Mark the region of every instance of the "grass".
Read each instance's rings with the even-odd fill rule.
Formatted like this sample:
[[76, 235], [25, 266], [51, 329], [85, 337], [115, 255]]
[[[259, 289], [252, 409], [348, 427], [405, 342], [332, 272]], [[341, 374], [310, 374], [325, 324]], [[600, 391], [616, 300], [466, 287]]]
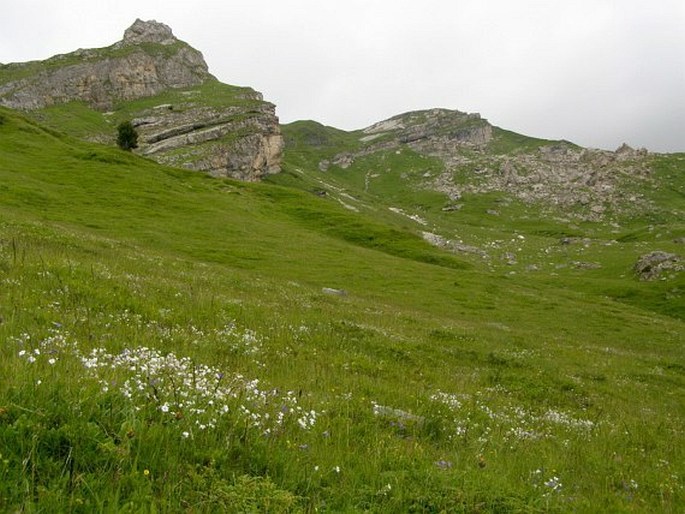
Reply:
[[[644, 284], [630, 275], [635, 256], [654, 245], [676, 251], [681, 217], [651, 230], [627, 224], [620, 234], [590, 224], [573, 229], [554, 221], [519, 223], [534, 212], [512, 203], [495, 222], [478, 226], [478, 214], [497, 198], [466, 200], [462, 222], [434, 207], [442, 199], [424, 198], [426, 219], [459, 231], [464, 239], [488, 241], [491, 258], [450, 255], [421, 241], [413, 221], [386, 208], [397, 205], [414, 214], [395, 168], [433, 165], [410, 153], [393, 156], [388, 177], [364, 193], [358, 178], [333, 169], [322, 177], [331, 195], [321, 198], [308, 192], [323, 175], [304, 164], [316, 161], [316, 152], [294, 155], [280, 183], [245, 184], [161, 166], [113, 148], [80, 142], [2, 109], [0, 135], [0, 374], [11, 379], [0, 382], [0, 511], [225, 512], [680, 512], [683, 507], [685, 393], [682, 277]], [[683, 171], [675, 159], [664, 159], [660, 169], [673, 180], [662, 208], [673, 210]], [[335, 202], [333, 185], [358, 196], [356, 213]], [[580, 270], [570, 264], [576, 260], [600, 261], [600, 269]], [[566, 235], [587, 237], [590, 243], [559, 244]], [[517, 253], [514, 266], [497, 261], [506, 252]], [[346, 294], [327, 294], [322, 288], [345, 290]], [[607, 236], [626, 241], [605, 246]]]
[[116, 137], [116, 128], [119, 123], [141, 117], [153, 115], [159, 106], [170, 106], [175, 112], [181, 112], [198, 106], [219, 108], [229, 106], [241, 108], [241, 113], [232, 116], [236, 119], [254, 114], [264, 102], [256, 99], [254, 89], [223, 84], [213, 79], [208, 79], [203, 84], [190, 88], [172, 89], [154, 96], [118, 103], [112, 112], [106, 113], [95, 110], [83, 102], [70, 102], [51, 106], [26, 114], [44, 126], [83, 139], [108, 144], [114, 144]]

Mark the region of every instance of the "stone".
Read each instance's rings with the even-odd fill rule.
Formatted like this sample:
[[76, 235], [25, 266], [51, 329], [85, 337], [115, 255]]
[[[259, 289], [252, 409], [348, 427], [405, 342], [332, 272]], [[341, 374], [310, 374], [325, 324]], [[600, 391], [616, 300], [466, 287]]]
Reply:
[[321, 289], [323, 293], [329, 295], [337, 296], [341, 296], [342, 297], [347, 296], [347, 292], [345, 290], [332, 288], [325, 287]]
[[511, 252], [505, 252], [502, 257], [502, 258], [506, 263], [508, 265], [516, 265], [517, 263], [517, 258], [515, 254]]
[[118, 45], [118, 47], [129, 45], [137, 45], [141, 43], [155, 43], [167, 45], [178, 41], [174, 36], [170, 27], [162, 23], [156, 22], [155, 20], [147, 21], [148, 22], [138, 19], [125, 31], [123, 39]]
[[660, 279], [665, 272], [679, 272], [685, 269], [682, 258], [676, 254], [659, 251], [653, 251], [648, 254], [642, 255], [634, 266], [634, 270], [640, 280], [646, 281]]
[[575, 269], [586, 270], [588, 270], [601, 269], [602, 267], [600, 263], [592, 262], [574, 261], [572, 264]]

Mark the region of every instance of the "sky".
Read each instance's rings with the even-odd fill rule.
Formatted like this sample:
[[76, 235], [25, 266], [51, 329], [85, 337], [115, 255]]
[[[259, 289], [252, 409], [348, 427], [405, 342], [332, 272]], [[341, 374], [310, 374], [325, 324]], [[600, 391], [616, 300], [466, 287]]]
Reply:
[[494, 125], [535, 137], [570, 140], [583, 146], [613, 150], [623, 143], [657, 152], [685, 151], [685, 0], [234, 0], [24, 0], [4, 2], [0, 19], [0, 63], [31, 61], [82, 48], [105, 47], [117, 42], [136, 18], [169, 24], [176, 36], [202, 52], [212, 74], [225, 83], [254, 87], [275, 104], [282, 123], [309, 118], [344, 130], [358, 129], [407, 111], [439, 107], [479, 113]]

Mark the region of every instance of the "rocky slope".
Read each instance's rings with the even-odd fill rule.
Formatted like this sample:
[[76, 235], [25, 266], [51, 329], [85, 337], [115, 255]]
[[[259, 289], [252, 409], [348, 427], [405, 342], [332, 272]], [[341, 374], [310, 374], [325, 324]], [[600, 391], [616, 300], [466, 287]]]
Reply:
[[576, 219], [600, 221], [606, 213], [616, 213], [648, 207], [640, 191], [642, 185], [650, 180], [649, 156], [645, 150], [635, 150], [625, 145], [614, 152], [582, 148], [568, 142], [540, 140], [511, 133], [493, 126], [479, 115], [444, 109], [434, 109], [399, 115], [366, 128], [359, 135], [359, 147], [319, 161], [319, 170], [326, 171], [333, 165], [347, 170], [359, 159], [381, 152], [408, 148], [422, 155], [437, 158], [443, 163], [443, 171], [426, 173], [419, 188], [446, 193], [456, 210], [463, 195], [500, 192], [524, 202], [553, 207]]
[[[201, 53], [175, 37], [169, 27], [156, 21], [137, 21], [126, 30], [122, 40], [107, 48], [82, 50], [54, 57], [42, 62], [18, 63], [0, 66], [0, 105], [31, 112], [42, 121], [50, 123], [50, 108], [71, 102], [81, 102], [97, 112], [101, 121], [101, 131], [90, 130], [89, 139], [112, 142], [116, 123], [127, 117], [132, 117], [141, 135], [139, 152], [159, 161], [207, 172], [216, 176], [229, 176], [245, 180], [254, 180], [279, 171], [283, 145], [274, 105], [263, 101], [262, 95], [248, 88], [223, 88], [210, 73]], [[57, 118], [52, 124], [64, 129]]]

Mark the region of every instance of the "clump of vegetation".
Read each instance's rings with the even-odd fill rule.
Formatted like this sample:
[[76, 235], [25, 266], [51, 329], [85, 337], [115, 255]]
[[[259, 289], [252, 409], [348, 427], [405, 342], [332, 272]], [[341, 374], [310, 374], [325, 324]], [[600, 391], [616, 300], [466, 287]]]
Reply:
[[117, 143], [120, 148], [127, 151], [130, 151], [138, 147], [138, 133], [137, 131], [130, 121], [124, 121], [117, 126]]

